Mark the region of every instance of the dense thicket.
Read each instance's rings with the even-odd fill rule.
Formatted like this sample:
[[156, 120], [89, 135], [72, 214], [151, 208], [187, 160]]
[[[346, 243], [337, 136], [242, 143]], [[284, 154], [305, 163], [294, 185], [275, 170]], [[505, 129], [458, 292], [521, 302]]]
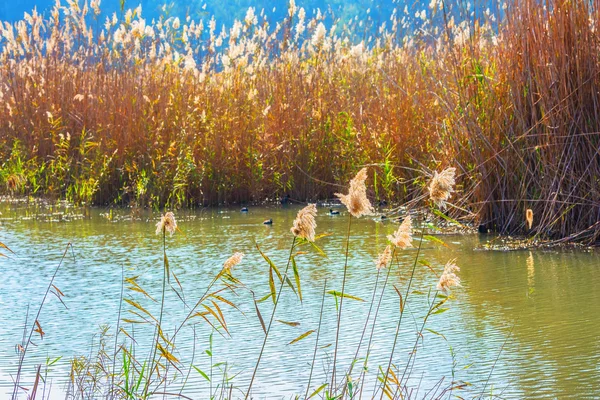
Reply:
[[423, 172], [453, 165], [460, 169], [460, 199], [451, 211], [474, 216], [488, 227], [504, 233], [525, 232], [525, 209], [533, 209], [535, 235], [595, 242], [600, 234], [600, 173], [598, 100], [599, 80], [598, 10], [596, 1], [543, 2], [524, 0], [484, 11], [435, 1], [419, 12], [399, 10], [372, 36], [357, 40], [360, 21], [343, 29], [331, 30], [324, 15], [313, 15], [292, 4], [277, 24], [251, 11], [224, 31], [211, 22], [204, 24], [170, 17], [151, 25], [137, 9], [98, 24], [89, 23], [95, 8], [56, 8], [46, 20], [36, 15], [2, 27], [0, 85], [1, 190], [18, 194], [50, 195], [80, 202], [178, 206], [272, 199], [287, 193], [298, 200], [328, 198], [362, 165], [372, 165], [373, 197], [401, 202], [410, 199], [421, 186]]

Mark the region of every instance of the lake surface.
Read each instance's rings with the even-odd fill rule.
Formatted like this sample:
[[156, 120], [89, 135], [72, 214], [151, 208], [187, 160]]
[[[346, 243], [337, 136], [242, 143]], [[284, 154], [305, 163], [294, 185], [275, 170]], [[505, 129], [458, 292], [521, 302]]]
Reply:
[[[468, 399], [479, 395], [482, 390], [504, 398], [600, 398], [600, 255], [593, 251], [483, 251], [481, 246], [494, 238], [475, 235], [442, 235], [449, 248], [430, 242], [423, 243], [422, 256], [439, 273], [448, 260], [456, 257], [463, 286], [455, 290], [445, 313], [432, 316], [425, 327], [444, 335], [445, 339], [426, 330], [408, 383], [420, 399], [443, 378], [441, 387], [448, 387], [452, 380], [468, 382], [472, 385], [452, 393]], [[87, 353], [96, 345], [101, 325], [109, 325], [112, 333], [116, 327], [123, 268], [125, 276], [140, 275], [139, 282], [152, 295], [159, 298], [162, 278], [162, 239], [154, 233], [159, 214], [146, 211], [88, 209], [2, 203], [1, 212], [0, 240], [17, 253], [9, 259], [1, 258], [0, 309], [0, 399], [9, 396], [16, 367], [15, 345], [21, 341], [27, 308], [37, 309], [51, 276], [68, 242], [73, 243], [74, 253], [66, 259], [54, 283], [64, 293], [67, 309], [52, 295], [45, 305], [40, 320], [46, 336], [29, 349], [23, 384], [30, 387], [35, 363], [63, 356], [51, 369], [52, 398], [63, 398], [71, 357]], [[289, 231], [298, 207], [251, 207], [249, 213], [241, 213], [238, 208], [179, 212], [175, 213], [182, 233], [167, 238], [167, 254], [190, 302], [195, 302], [228, 257], [237, 250], [247, 254], [233, 274], [260, 297], [269, 293], [267, 265], [254, 246], [255, 241], [283, 271], [292, 239]], [[286, 345], [300, 334], [318, 326], [324, 279], [329, 290], [341, 290], [347, 214], [327, 216], [328, 208], [319, 208], [317, 233], [331, 233], [317, 242], [329, 258], [324, 258], [309, 248], [298, 260], [304, 298], [302, 304], [286, 286], [275, 319], [300, 322], [298, 327], [275, 323], [253, 388], [254, 398], [291, 398], [295, 393], [304, 396], [315, 344], [316, 334], [292, 345]], [[228, 297], [238, 305], [241, 312], [231, 309], [225, 312], [231, 336], [214, 334], [213, 363], [226, 362], [234, 386], [233, 397], [240, 397], [248, 383], [264, 337], [248, 291], [240, 291], [238, 298]], [[386, 245], [386, 235], [397, 229], [397, 223], [365, 218], [352, 221], [347, 293], [370, 300], [377, 275], [373, 261]], [[416, 253], [414, 249], [400, 252], [400, 266], [393, 266], [376, 325], [366, 385], [372, 387], [378, 365], [386, 365], [398, 316], [398, 299], [392, 285], [404, 292]], [[427, 306], [427, 291], [434, 290], [437, 279], [429, 268], [418, 265], [413, 283], [416, 293], [410, 295], [393, 363], [403, 370]], [[370, 303], [344, 300], [338, 365], [346, 368], [356, 351]], [[210, 358], [203, 352], [209, 347], [210, 326], [199, 324], [194, 342], [192, 327], [186, 327], [178, 337], [178, 357], [189, 364], [194, 354], [194, 364], [204, 371], [210, 371]], [[334, 342], [336, 326], [335, 298], [327, 295], [319, 346]], [[326, 381], [334, 346], [319, 349], [310, 392]], [[179, 299], [171, 292], [167, 297], [164, 327], [175, 327], [186, 313]], [[207, 398], [211, 388], [199, 374], [191, 373], [185, 394], [193, 398]], [[258, 305], [265, 319], [269, 318], [273, 303], [268, 300]], [[140, 350], [144, 349], [144, 336], [136, 326]], [[272, 227], [261, 224], [266, 218], [274, 219]], [[370, 398], [372, 392], [366, 388], [362, 398]]]

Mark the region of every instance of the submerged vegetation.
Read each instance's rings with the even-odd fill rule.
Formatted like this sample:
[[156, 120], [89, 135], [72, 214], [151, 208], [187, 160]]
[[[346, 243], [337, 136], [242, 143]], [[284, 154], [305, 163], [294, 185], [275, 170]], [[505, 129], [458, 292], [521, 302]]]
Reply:
[[[177, 275], [178, 267], [168, 258], [170, 237], [174, 234], [181, 234], [173, 212], [165, 213], [156, 225], [156, 234], [162, 237], [162, 268], [161, 293], [155, 293], [143, 287], [139, 276], [125, 277], [124, 272], [116, 327], [105, 327], [96, 346], [97, 354], [72, 359], [65, 398], [144, 399], [161, 397], [192, 398], [188, 391], [197, 393], [198, 388], [188, 388], [189, 374], [200, 374], [206, 399], [258, 398], [252, 386], [270, 366], [260, 359], [273, 348], [265, 345], [277, 339], [269, 334], [283, 325], [298, 327], [301, 323], [295, 315], [279, 316], [276, 308], [282, 300], [302, 303], [302, 256], [311, 250], [327, 258], [327, 254], [316, 244], [323, 234], [316, 234], [316, 207], [311, 203], [299, 211], [291, 229], [291, 244], [284, 271], [257, 244], [257, 248], [265, 262], [261, 277], [268, 281], [269, 293], [257, 300], [254, 290], [235, 277], [237, 265], [243, 268], [243, 253], [235, 253], [224, 261], [220, 272], [200, 290], [185, 290]], [[348, 224], [341, 287], [335, 287], [325, 276], [316, 283], [323, 286], [319, 323], [286, 344], [291, 346], [301, 341], [315, 340], [312, 363], [301, 376], [288, 377], [304, 389], [294, 398], [353, 399], [365, 398], [392, 399], [417, 398], [424, 377], [410, 380], [426, 332], [447, 341], [443, 334], [426, 328], [426, 321], [447, 311], [452, 289], [461, 286], [455, 259], [443, 266], [431, 264], [420, 255], [426, 227], [414, 227], [408, 214], [375, 263], [367, 266], [376, 277], [361, 336], [353, 360], [338, 358], [338, 341], [352, 330], [343, 324], [345, 302], [365, 300], [346, 292], [349, 250], [358, 246], [352, 239], [352, 220], [367, 214], [372, 207], [365, 195], [367, 170], [362, 168], [350, 184], [346, 200]], [[213, 365], [212, 334], [231, 336], [227, 321], [228, 309], [239, 313], [241, 301], [249, 301], [256, 312], [250, 317], [260, 320], [260, 327], [256, 334], [265, 336], [250, 379], [235, 379], [242, 371], [231, 371], [227, 365]], [[30, 372], [25, 361], [30, 344], [42, 345], [44, 334], [42, 318], [44, 304], [56, 298], [63, 304], [64, 293], [56, 286], [55, 279], [65, 259], [74, 248], [69, 244], [56, 268], [33, 320], [27, 318], [22, 342], [17, 345], [18, 363], [12, 398], [44, 396], [51, 391], [51, 377], [38, 365]], [[486, 384], [474, 385], [454, 378], [454, 363], [451, 377], [441, 377], [426, 393], [424, 398], [441, 399], [452, 395], [477, 397], [486, 394]], [[386, 302], [398, 303], [395, 331], [386, 330], [375, 334], [375, 326], [384, 296]], [[209, 343], [210, 371], [199, 369], [196, 358], [197, 336], [210, 331]], [[337, 327], [335, 345], [320, 343], [323, 314], [334, 312]], [[410, 353], [394, 357], [400, 330], [415, 333]], [[183, 308], [187, 316], [173, 327], [166, 323], [163, 316], [175, 308]], [[323, 376], [313, 377], [313, 370], [318, 360], [317, 355], [333, 360]], [[181, 330], [193, 330], [192, 350], [176, 341]], [[416, 290], [415, 272], [418, 267], [429, 269], [429, 279]], [[374, 365], [371, 352], [383, 352], [388, 365]], [[391, 348], [376, 345], [382, 334], [394, 337]], [[426, 313], [403, 317], [426, 303]], [[400, 253], [414, 246], [417, 251], [406, 259]], [[389, 279], [392, 271], [403, 278], [399, 281]], [[439, 176], [448, 176], [452, 171], [447, 170], [433, 178], [433, 185]], [[277, 386], [269, 391], [270, 397], [279, 394]], [[264, 312], [271, 302], [270, 317], [266, 318]], [[444, 190], [450, 195], [454, 188], [448, 185]], [[182, 362], [185, 351], [193, 353]], [[412, 318], [415, 324], [407, 323], [406, 318]], [[435, 207], [435, 198], [431, 197], [431, 206]], [[418, 232], [418, 239], [413, 238], [413, 231]], [[177, 297], [166, 296], [172, 291]], [[421, 301], [412, 300], [420, 295]]]
[[[422, 175], [452, 163], [463, 198], [446, 212], [475, 219], [486, 230], [564, 241], [596, 242], [600, 236], [599, 149], [600, 118], [598, 114], [600, 75], [598, 26], [599, 12], [596, 2], [516, 0], [486, 8], [434, 0], [423, 10], [400, 8], [378, 26], [371, 20], [344, 24], [317, 10], [312, 14], [290, 1], [286, 19], [271, 22], [267, 14], [250, 8], [243, 20], [222, 28], [215, 19], [197, 20], [168, 17], [146, 22], [140, 7], [102, 18], [97, 3], [57, 5], [48, 16], [27, 13], [22, 21], [0, 25], [0, 192], [17, 195], [49, 196], [87, 204], [127, 204], [171, 208], [273, 199], [287, 195], [300, 200], [330, 198], [360, 166], [369, 165], [374, 184], [369, 197], [400, 202], [416, 198], [412, 183], [423, 183]], [[529, 208], [537, 219], [530, 227], [524, 214]]]

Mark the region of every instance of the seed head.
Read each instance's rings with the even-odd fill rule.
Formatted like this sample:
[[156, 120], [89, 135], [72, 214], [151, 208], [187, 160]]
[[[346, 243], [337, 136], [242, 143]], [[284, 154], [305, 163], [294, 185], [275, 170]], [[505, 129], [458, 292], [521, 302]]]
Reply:
[[236, 252], [224, 262], [223, 267], [223, 269], [230, 271], [233, 267], [240, 263], [242, 259], [244, 256], [244, 254], [240, 252]]
[[297, 237], [303, 238], [309, 241], [314, 242], [315, 238], [315, 230], [316, 226], [315, 217], [317, 214], [316, 204], [310, 204], [298, 212], [297, 216], [293, 223], [293, 227], [291, 228], [291, 232]]
[[379, 256], [376, 262], [375, 263], [377, 270], [380, 270], [387, 267], [387, 266], [391, 260], [391, 245], [387, 245], [384, 251]]
[[346, 195], [337, 193], [335, 194], [347, 208], [351, 215], [358, 218], [363, 215], [369, 215], [373, 213], [373, 209], [371, 204], [366, 195], [366, 188], [365, 183], [367, 176], [367, 168], [362, 168], [350, 182], [349, 193]]
[[177, 228], [177, 224], [175, 220], [174, 214], [172, 212], [168, 212], [162, 216], [160, 220], [156, 225], [156, 235], [160, 234], [164, 232], [168, 232], [171, 236], [175, 232]]
[[434, 172], [434, 176], [431, 181], [428, 188], [430, 195], [430, 199], [439, 207], [443, 209], [446, 206], [446, 202], [454, 191], [453, 187], [455, 184], [455, 176], [456, 168], [452, 167], [444, 170], [440, 173]]
[[387, 238], [393, 245], [403, 249], [407, 248], [412, 247], [412, 220], [409, 214], [407, 216], [394, 234], [395, 235], [388, 235]]
[[534, 218], [533, 212], [531, 209], [527, 209], [526, 212], [526, 221], [528, 225], [528, 229], [530, 229], [531, 230], [533, 222], [533, 218]]
[[437, 290], [441, 291], [447, 294], [452, 286], [460, 286], [460, 278], [455, 273], [461, 270], [455, 263], [456, 259], [448, 261], [444, 268], [444, 270], [437, 285]]

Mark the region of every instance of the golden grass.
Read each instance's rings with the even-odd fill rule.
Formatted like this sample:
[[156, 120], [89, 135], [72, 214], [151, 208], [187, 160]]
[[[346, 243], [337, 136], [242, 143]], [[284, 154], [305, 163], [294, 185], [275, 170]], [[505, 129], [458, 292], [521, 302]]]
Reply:
[[525, 232], [521, 209], [531, 207], [536, 216], [535, 236], [595, 242], [599, 238], [598, 146], [599, 118], [598, 8], [595, 1], [549, 2], [544, 8], [536, 0], [516, 0], [500, 11], [477, 13], [477, 20], [458, 6], [435, 7], [413, 32], [414, 22], [400, 11], [370, 39], [356, 40], [356, 27], [325, 29], [323, 16], [302, 19], [298, 7], [290, 11], [291, 17], [277, 24], [250, 13], [247, 18], [222, 32], [215, 23], [166, 18], [152, 24], [141, 17], [139, 9], [127, 11], [122, 18], [98, 20], [83, 7], [56, 8], [47, 20], [34, 13], [13, 25], [5, 23], [0, 33], [0, 157], [4, 160], [0, 177], [1, 190], [14, 194], [39, 194], [95, 204], [111, 203], [177, 207], [273, 199], [288, 193], [299, 200], [331, 197], [359, 166], [372, 165], [376, 181], [370, 197], [399, 201], [411, 198], [407, 183], [420, 180], [421, 172], [456, 165], [461, 208], [476, 215], [488, 228], [504, 233]]

